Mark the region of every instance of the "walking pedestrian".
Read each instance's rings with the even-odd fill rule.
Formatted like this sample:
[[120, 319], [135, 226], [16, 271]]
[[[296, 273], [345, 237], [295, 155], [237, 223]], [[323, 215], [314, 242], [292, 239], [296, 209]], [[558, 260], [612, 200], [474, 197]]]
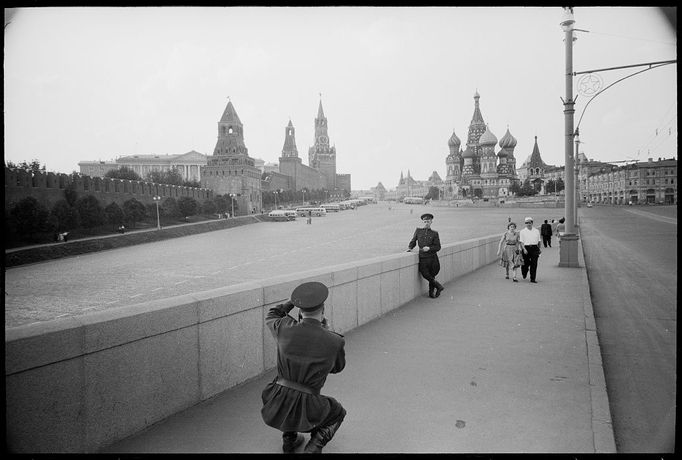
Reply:
[[505, 279], [509, 279], [509, 271], [511, 267], [513, 271], [513, 282], [518, 282], [517, 275], [517, 268], [523, 264], [522, 247], [520, 240], [519, 232], [516, 229], [516, 225], [514, 222], [510, 222], [507, 226], [507, 230], [501, 237], [498, 247], [497, 255], [500, 256], [500, 265], [504, 267], [506, 274]]
[[558, 223], [559, 222], [554, 219], [552, 219], [551, 223], [552, 235], [556, 235], [558, 238], [558, 231], [557, 229]]
[[441, 248], [438, 232], [431, 229], [431, 225], [434, 217], [432, 213], [423, 213], [421, 217], [423, 228], [417, 228], [411, 240], [408, 245], [408, 253], [418, 244], [419, 248], [419, 274], [429, 282], [429, 297], [434, 298], [439, 297], [444, 288], [435, 278], [440, 270], [440, 265], [437, 253]]
[[520, 240], [523, 245], [523, 256], [524, 262], [521, 268], [523, 278], [526, 279], [528, 272], [530, 272], [530, 283], [537, 283], [536, 279], [538, 259], [541, 253], [541, 236], [539, 230], [533, 227], [533, 219], [529, 217], [524, 218], [525, 228], [519, 232]]
[[560, 236], [561, 236], [562, 233], [565, 233], [565, 218], [563, 217], [560, 219], [559, 220], [557, 226], [557, 235]]
[[312, 211], [310, 210], [308, 210], [307, 220], [307, 224], [311, 224], [312, 220]]
[[548, 220], [544, 220], [544, 222], [541, 226], [540, 231], [542, 239], [543, 244], [544, 248], [551, 247], [551, 242], [552, 230], [551, 226], [548, 222]]
[[[304, 449], [304, 453], [321, 453], [322, 449], [332, 438], [344, 419], [346, 412], [342, 405], [332, 397], [321, 395], [320, 391], [330, 373], [339, 373], [345, 368], [345, 340], [342, 335], [329, 330], [324, 313], [324, 303], [328, 296], [328, 288], [321, 282], [306, 282], [294, 288], [289, 301], [271, 308], [266, 316], [266, 324], [277, 342], [277, 377], [263, 389], [261, 415], [266, 424], [283, 432], [283, 453], [293, 453], [305, 440], [301, 433], [310, 433], [310, 438]], [[300, 308], [298, 321], [287, 314], [295, 307]]]

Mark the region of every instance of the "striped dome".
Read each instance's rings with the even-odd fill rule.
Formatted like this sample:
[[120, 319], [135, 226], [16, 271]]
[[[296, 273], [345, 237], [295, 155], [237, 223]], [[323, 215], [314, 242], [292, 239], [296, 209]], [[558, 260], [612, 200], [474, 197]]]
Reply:
[[461, 141], [456, 135], [454, 129], [452, 135], [450, 138], [448, 142], [448, 145], [451, 147], [459, 146], [461, 145]]
[[517, 141], [510, 133], [509, 129], [507, 127], [507, 130], [504, 136], [500, 139], [499, 146], [502, 148], [508, 148], [513, 149], [517, 145]]

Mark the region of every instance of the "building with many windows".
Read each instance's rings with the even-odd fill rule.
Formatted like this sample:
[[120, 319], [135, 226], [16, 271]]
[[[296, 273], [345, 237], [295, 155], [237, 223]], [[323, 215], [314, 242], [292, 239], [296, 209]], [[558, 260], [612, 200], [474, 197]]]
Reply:
[[597, 172], [581, 177], [579, 191], [581, 201], [588, 201], [609, 204], [640, 204], [644, 203], [677, 205], [677, 162], [676, 158], [654, 160], [650, 158], [645, 162], [639, 162], [622, 166], [609, 165], [602, 168]]
[[193, 150], [183, 154], [167, 154], [163, 155], [147, 154], [130, 155], [118, 157], [115, 161], [82, 161], [78, 163], [81, 174], [93, 177], [104, 177], [107, 172], [125, 167], [129, 168], [135, 172], [143, 179], [152, 171], [168, 171], [174, 168], [181, 174], [183, 180], [200, 182], [201, 178], [201, 168], [207, 164], [207, 156]]

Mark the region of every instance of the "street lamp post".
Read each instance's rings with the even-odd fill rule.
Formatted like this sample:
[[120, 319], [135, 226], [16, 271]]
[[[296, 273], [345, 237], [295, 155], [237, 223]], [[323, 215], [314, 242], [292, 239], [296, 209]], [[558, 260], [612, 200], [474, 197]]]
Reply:
[[157, 195], [153, 197], [153, 199], [156, 203], [157, 219], [157, 230], [159, 230], [161, 229], [160, 225], [159, 208], [159, 202], [161, 199], [161, 197]]
[[305, 188], [300, 190], [302, 191], [302, 194], [303, 199], [302, 204], [304, 207], [305, 203]]
[[575, 101], [573, 97], [573, 36], [574, 24], [573, 11], [571, 7], [565, 7], [563, 20], [560, 25], [565, 33], [565, 85], [566, 97], [564, 101], [565, 129], [565, 162], [564, 175], [566, 179], [565, 188], [565, 231], [560, 237], [560, 256], [559, 267], [578, 267], [578, 237], [575, 231], [575, 197], [573, 141], [574, 131], [574, 107]]
[[272, 193], [274, 194], [275, 202], [275, 210], [279, 209], [278, 208], [277, 199], [279, 192], [280, 191], [276, 190]]
[[229, 194], [229, 195], [231, 199], [231, 217], [234, 218], [234, 198], [236, 195], [232, 193]]

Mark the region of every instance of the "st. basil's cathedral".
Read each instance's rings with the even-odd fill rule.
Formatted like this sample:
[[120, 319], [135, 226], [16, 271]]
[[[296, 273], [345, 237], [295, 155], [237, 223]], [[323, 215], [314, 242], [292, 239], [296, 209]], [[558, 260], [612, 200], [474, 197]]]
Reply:
[[510, 188], [513, 182], [519, 180], [516, 170], [516, 160], [514, 156], [514, 150], [518, 141], [510, 134], [508, 127], [505, 134], [499, 141], [500, 151], [496, 154], [494, 150], [498, 140], [484, 121], [481, 112], [479, 102], [480, 96], [477, 91], [474, 96], [475, 103], [473, 116], [468, 131], [466, 146], [462, 151], [461, 142], [454, 130], [448, 142], [450, 152], [446, 159], [445, 199], [477, 197], [491, 199], [500, 199], [510, 195]]

